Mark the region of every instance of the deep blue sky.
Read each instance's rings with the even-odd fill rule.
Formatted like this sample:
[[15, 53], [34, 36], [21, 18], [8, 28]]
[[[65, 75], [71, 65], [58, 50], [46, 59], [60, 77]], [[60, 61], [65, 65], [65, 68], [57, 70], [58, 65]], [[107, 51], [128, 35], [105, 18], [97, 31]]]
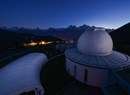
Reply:
[[109, 28], [117, 28], [129, 22], [130, 22], [130, 0], [0, 0], [0, 26], [5, 26], [10, 27], [14, 26], [23, 27], [37, 28], [36, 27], [42, 28], [55, 27], [66, 27], [70, 25], [76, 25], [78, 26], [84, 24], [97, 26], [101, 26]]

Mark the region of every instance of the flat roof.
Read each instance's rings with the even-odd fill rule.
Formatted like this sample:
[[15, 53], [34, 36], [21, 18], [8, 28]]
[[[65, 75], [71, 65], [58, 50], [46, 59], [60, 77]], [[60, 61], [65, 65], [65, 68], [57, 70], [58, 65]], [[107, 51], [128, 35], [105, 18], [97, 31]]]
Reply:
[[80, 53], [76, 47], [72, 47], [68, 49], [67, 49], [65, 53], [66, 57], [71, 60], [77, 63], [85, 66], [89, 66], [97, 68], [101, 68], [114, 69], [124, 68], [125, 67], [130, 66], [130, 57], [128, 55], [124, 54], [121, 53], [116, 51], [111, 51], [113, 52], [109, 55], [106, 55], [102, 56], [94, 55], [84, 54]]
[[17, 95], [25, 91], [29, 91], [33, 90], [37, 87], [41, 86], [40, 79], [39, 80], [40, 70], [41, 68], [47, 60], [47, 58], [44, 54], [40, 53], [32, 53], [27, 55], [26, 55], [12, 62], [8, 65], [4, 67], [1, 69], [0, 70], [0, 94], [3, 95]]

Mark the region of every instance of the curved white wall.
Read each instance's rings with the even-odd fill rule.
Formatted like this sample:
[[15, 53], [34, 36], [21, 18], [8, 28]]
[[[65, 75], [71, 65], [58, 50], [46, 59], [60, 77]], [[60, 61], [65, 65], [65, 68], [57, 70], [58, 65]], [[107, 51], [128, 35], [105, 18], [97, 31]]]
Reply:
[[[72, 76], [74, 76], [75, 73], [74, 66], [76, 66], [76, 74], [75, 78], [80, 81], [86, 84], [97, 87], [100, 87], [104, 85], [107, 85], [109, 74], [109, 70], [107, 69], [103, 69], [90, 67], [84, 66], [76, 63], [72, 61], [67, 58], [66, 59], [66, 65], [67, 73], [69, 68], [69, 74]], [[84, 81], [84, 76], [85, 70], [89, 70], [88, 71], [87, 81]]]
[[37, 92], [41, 92], [41, 95], [45, 94], [44, 93], [44, 90], [40, 82], [40, 72], [41, 68], [45, 63], [49, 59], [47, 59], [46, 55], [45, 55], [41, 53], [32, 53], [27, 55], [26, 55], [12, 62], [8, 65], [4, 67], [0, 70], [0, 94], [3, 95], [16, 95], [20, 94], [24, 92], [28, 92], [34, 90], [35, 90], [35, 92], [37, 87]]

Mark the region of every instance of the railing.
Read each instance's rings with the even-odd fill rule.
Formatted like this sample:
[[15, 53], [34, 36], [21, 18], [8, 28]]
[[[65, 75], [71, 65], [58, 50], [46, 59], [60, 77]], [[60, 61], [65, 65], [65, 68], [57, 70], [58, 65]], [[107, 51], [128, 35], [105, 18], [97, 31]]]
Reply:
[[112, 71], [112, 74], [114, 74], [116, 80], [122, 88], [126, 90], [128, 94], [129, 95], [130, 95], [130, 85], [120, 76], [114, 71]]

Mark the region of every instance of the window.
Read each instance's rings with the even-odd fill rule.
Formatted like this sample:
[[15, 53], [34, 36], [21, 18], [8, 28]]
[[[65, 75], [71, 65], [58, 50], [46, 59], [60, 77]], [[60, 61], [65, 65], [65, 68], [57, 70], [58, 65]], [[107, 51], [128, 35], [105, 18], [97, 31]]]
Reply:
[[76, 77], [76, 65], [74, 65], [74, 77]]
[[88, 70], [85, 70], [84, 73], [84, 80], [86, 83], [88, 76]]

